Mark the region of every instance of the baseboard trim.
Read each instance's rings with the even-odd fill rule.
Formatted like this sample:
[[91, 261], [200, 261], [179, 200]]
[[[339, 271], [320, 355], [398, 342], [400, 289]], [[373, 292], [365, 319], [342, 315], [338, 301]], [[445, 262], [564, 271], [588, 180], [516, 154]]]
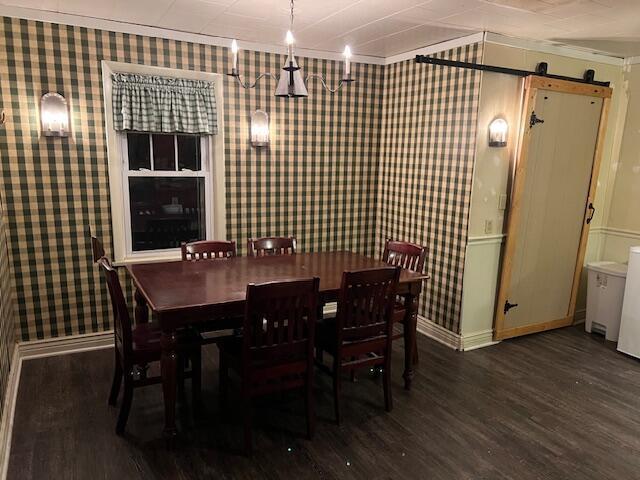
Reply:
[[469, 351], [493, 345], [499, 343], [499, 341], [494, 341], [493, 336], [493, 329], [489, 329], [483, 331], [475, 332], [468, 334], [463, 334], [461, 338], [462, 346], [462, 351]]
[[49, 339], [24, 342], [18, 342], [17, 347], [21, 361], [22, 360], [45, 357], [108, 348], [114, 346], [113, 335], [113, 330], [110, 330], [102, 332], [61, 337]]
[[450, 331], [447, 329], [420, 315], [418, 315], [417, 322], [417, 331], [422, 334], [448, 347], [456, 350], [460, 350], [462, 344], [460, 335]]
[[22, 360], [17, 345], [14, 348], [4, 401], [2, 417], [0, 428], [0, 478], [6, 479], [10, 455], [11, 444], [16, 402], [20, 378]]

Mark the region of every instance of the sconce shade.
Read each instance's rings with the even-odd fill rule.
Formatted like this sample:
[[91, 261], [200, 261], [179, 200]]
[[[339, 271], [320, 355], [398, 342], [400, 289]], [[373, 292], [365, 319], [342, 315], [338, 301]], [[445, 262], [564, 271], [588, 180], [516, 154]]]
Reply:
[[43, 95], [41, 99], [40, 113], [41, 119], [41, 128], [42, 132], [45, 136], [64, 137], [68, 137], [69, 127], [69, 112], [67, 102], [63, 96], [58, 93], [50, 92]]
[[251, 117], [251, 144], [255, 147], [264, 147], [268, 146], [270, 141], [269, 118], [268, 114], [261, 110], [256, 110]]
[[495, 118], [489, 126], [489, 147], [507, 147], [508, 124], [504, 119], [500, 118]]
[[[307, 97], [308, 93], [295, 57], [291, 55], [289, 55], [282, 69], [276, 90], [276, 96], [281, 97]], [[290, 64], [291, 64], [294, 70], [291, 70]]]

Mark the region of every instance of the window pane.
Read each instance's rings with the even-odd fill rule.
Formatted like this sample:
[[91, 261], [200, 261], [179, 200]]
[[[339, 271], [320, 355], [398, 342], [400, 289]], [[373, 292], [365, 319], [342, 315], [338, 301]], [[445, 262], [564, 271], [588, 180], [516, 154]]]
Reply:
[[129, 178], [132, 243], [132, 251], [139, 251], [172, 248], [179, 247], [182, 241], [186, 242], [206, 239], [205, 212], [205, 197], [204, 178], [135, 177]]
[[150, 158], [150, 148], [149, 135], [145, 133], [127, 133], [127, 142], [129, 165], [129, 170], [139, 170], [140, 168], [151, 169]]
[[178, 149], [178, 155], [179, 169], [187, 169], [197, 171], [201, 169], [200, 152], [200, 137], [195, 136], [177, 135]]
[[175, 171], [175, 152], [174, 135], [167, 135], [153, 134], [153, 141], [154, 170]]

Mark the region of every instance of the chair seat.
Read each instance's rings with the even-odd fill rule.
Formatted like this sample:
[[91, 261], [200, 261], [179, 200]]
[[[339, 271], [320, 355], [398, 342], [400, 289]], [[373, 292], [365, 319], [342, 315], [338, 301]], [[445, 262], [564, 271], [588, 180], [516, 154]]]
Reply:
[[[141, 357], [146, 360], [150, 360], [159, 359], [162, 350], [161, 343], [162, 332], [159, 326], [156, 322], [140, 323], [132, 329], [132, 349], [139, 362]], [[194, 348], [199, 345], [200, 337], [196, 331], [190, 328], [177, 331], [177, 342], [178, 350], [182, 350]]]

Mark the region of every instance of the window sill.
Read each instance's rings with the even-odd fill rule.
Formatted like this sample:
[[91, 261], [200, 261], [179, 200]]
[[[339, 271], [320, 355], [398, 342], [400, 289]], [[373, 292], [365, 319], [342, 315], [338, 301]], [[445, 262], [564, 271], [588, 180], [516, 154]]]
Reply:
[[155, 263], [166, 262], [181, 261], [182, 257], [180, 252], [172, 252], [169, 254], [165, 254], [161, 255], [157, 254], [155, 255], [127, 257], [121, 260], [113, 262], [113, 266], [119, 267], [134, 264], [140, 264]]

